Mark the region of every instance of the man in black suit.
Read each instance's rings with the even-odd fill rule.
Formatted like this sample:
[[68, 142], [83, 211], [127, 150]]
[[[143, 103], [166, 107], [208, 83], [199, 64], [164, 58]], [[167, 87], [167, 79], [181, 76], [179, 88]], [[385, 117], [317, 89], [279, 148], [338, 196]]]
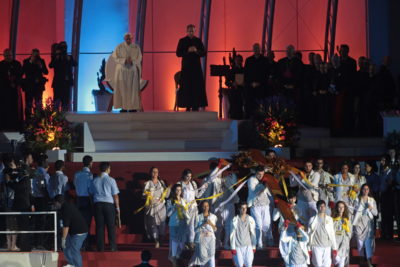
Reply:
[[143, 250], [141, 254], [141, 257], [142, 263], [138, 265], [134, 266], [135, 267], [153, 267], [153, 266], [149, 264], [149, 262], [151, 258], [151, 252], [147, 250]]
[[25, 76], [22, 83], [22, 88], [25, 93], [25, 114], [27, 119], [32, 113], [33, 108], [33, 114], [35, 109], [42, 109], [42, 100], [43, 92], [45, 89], [45, 84], [48, 80], [42, 75], [48, 75], [48, 70], [45, 61], [40, 56], [40, 51], [37, 49], [33, 49], [30, 57], [26, 58], [23, 62], [22, 71]]
[[77, 66], [76, 62], [72, 56], [67, 54], [67, 44], [63, 41], [58, 44], [55, 50], [55, 54], [52, 57], [49, 67], [54, 69], [54, 75], [53, 79], [52, 86], [54, 90], [54, 100], [57, 107], [61, 106], [62, 110], [69, 111], [70, 107], [71, 89], [73, 85], [73, 68]]

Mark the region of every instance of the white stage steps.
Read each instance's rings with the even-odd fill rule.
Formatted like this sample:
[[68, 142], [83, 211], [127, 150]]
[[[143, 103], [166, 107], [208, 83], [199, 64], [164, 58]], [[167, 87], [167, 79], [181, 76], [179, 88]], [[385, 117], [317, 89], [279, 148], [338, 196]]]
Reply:
[[[237, 121], [219, 120], [216, 112], [153, 112], [119, 113], [80, 112], [67, 114], [67, 119], [73, 123], [82, 123], [87, 126], [84, 135], [85, 142], [83, 154], [103, 154], [102, 158], [107, 157], [116, 157], [121, 161], [131, 161], [127, 159], [138, 159], [138, 154], [148, 152], [146, 156], [150, 161], [154, 156], [158, 159], [171, 160], [174, 156], [183, 160], [185, 155], [193, 160], [199, 160], [199, 155], [204, 160], [206, 156], [215, 153], [232, 154], [237, 152]], [[82, 157], [81, 153], [73, 153], [73, 161], [78, 160]], [[163, 152], [163, 155], [156, 155], [155, 152]], [[195, 152], [203, 152], [196, 157]]]

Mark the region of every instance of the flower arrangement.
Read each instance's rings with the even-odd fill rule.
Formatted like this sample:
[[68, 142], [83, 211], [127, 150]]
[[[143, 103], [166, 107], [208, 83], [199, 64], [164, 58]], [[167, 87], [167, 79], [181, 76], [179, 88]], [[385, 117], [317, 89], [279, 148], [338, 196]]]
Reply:
[[259, 136], [264, 144], [265, 148], [270, 147], [287, 147], [295, 145], [298, 139], [298, 135], [295, 110], [293, 104], [284, 98], [276, 96], [259, 101], [259, 109], [254, 118], [254, 123]]
[[39, 153], [44, 153], [48, 150], [63, 149], [72, 150], [72, 131], [65, 117], [65, 112], [58, 110], [51, 98], [46, 100], [46, 106], [42, 109], [36, 109], [35, 113], [27, 120], [23, 132], [26, 144], [26, 149], [31, 152], [41, 154]]

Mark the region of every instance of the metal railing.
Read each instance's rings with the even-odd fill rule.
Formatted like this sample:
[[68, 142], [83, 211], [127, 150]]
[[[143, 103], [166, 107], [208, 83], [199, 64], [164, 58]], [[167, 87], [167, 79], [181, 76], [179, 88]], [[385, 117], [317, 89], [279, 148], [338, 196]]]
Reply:
[[57, 251], [57, 212], [55, 211], [45, 211], [41, 212], [0, 212], [0, 216], [5, 215], [54, 215], [54, 230], [34, 231], [0, 231], [0, 234], [36, 234], [53, 233], [54, 235], [54, 251]]

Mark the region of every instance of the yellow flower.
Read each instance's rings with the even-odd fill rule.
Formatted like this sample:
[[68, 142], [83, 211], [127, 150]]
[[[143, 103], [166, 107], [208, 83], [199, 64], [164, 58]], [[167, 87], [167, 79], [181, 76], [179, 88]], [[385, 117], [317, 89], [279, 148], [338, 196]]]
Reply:
[[55, 137], [55, 133], [53, 132], [49, 132], [48, 135], [47, 141], [49, 142], [54, 141]]

